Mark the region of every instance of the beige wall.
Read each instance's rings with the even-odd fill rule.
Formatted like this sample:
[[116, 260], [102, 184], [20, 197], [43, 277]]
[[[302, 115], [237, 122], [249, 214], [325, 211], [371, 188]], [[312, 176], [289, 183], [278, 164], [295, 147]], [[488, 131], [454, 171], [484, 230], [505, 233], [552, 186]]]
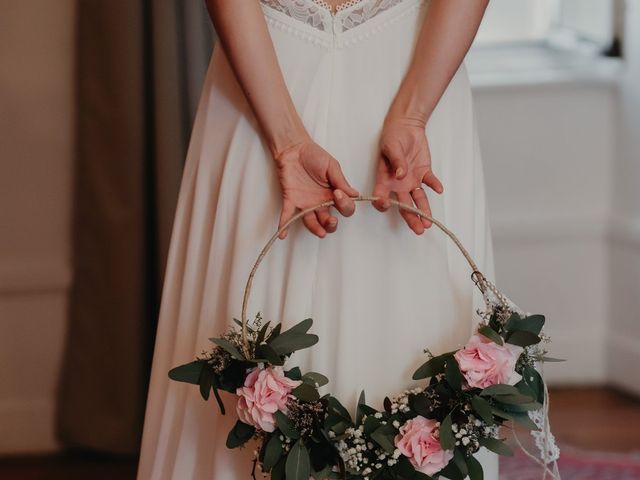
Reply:
[[73, 50], [74, 16], [73, 0], [0, 0], [0, 433], [0, 453], [51, 450], [56, 448], [53, 431], [55, 391], [63, 344], [68, 289], [70, 284], [70, 226], [73, 137]]

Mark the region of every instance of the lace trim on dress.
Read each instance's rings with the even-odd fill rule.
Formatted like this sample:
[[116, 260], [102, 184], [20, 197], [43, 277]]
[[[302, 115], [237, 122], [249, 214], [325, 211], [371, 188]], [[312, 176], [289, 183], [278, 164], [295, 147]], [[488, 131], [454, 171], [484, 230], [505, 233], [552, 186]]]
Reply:
[[262, 4], [275, 10], [281, 12], [290, 17], [306, 24], [321, 31], [331, 31], [330, 20], [326, 15], [331, 13], [325, 8], [314, 1], [302, 0], [260, 0]]
[[344, 32], [360, 25], [395, 6], [405, 0], [348, 0], [336, 6], [334, 14], [331, 5], [325, 0], [259, 0], [263, 4], [288, 16], [322, 31], [331, 32], [333, 28], [332, 23], [337, 22], [339, 31]]

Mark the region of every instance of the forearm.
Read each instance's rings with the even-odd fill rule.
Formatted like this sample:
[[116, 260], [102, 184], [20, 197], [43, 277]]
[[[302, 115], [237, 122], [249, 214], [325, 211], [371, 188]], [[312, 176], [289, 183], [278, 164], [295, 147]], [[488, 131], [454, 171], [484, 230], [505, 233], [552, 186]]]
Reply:
[[219, 38], [240, 85], [257, 119], [274, 158], [282, 151], [304, 139], [307, 135], [306, 131], [292, 101], [281, 72], [271, 38], [258, 1], [236, 0], [207, 0], [207, 6]]
[[452, 78], [460, 66], [474, 39], [489, 0], [431, 0], [430, 6], [421, 29], [409, 69], [403, 80], [387, 116], [389, 118], [400, 117], [420, 125], [425, 125]]

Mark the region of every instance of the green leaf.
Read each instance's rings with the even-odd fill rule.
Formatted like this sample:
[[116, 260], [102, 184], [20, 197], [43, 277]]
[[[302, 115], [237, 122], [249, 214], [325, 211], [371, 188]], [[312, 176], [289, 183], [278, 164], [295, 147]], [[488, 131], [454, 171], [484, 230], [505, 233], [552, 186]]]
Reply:
[[282, 325], [281, 323], [278, 323], [271, 331], [265, 340], [265, 342], [269, 343], [270, 342], [277, 337], [278, 337], [281, 331]]
[[265, 449], [264, 457], [263, 462], [263, 467], [268, 471], [270, 470], [277, 464], [281, 457], [283, 452], [283, 448], [282, 443], [277, 432], [276, 431], [271, 437], [267, 443]]
[[356, 409], [356, 418], [355, 422], [357, 426], [361, 424], [364, 413], [363, 408], [362, 410], [361, 405], [365, 405], [365, 392], [366, 391], [362, 390], [359, 396]]
[[452, 450], [455, 446], [455, 439], [452, 430], [452, 422], [451, 413], [449, 413], [442, 422], [439, 429], [439, 438], [441, 446], [445, 450]]
[[256, 356], [264, 358], [272, 365], [280, 366], [284, 364], [284, 361], [270, 345], [266, 343], [262, 343], [257, 346], [255, 352]]
[[453, 460], [456, 466], [460, 472], [465, 478], [468, 473], [468, 469], [464, 454], [458, 449], [454, 449], [454, 455]]
[[514, 386], [503, 384], [490, 385], [492, 386], [487, 387], [480, 392], [480, 395], [485, 396], [508, 395], [518, 395], [519, 393], [518, 389]]
[[257, 345], [259, 345], [263, 343], [266, 336], [266, 334], [270, 324], [270, 321], [267, 321], [262, 327], [258, 333], [255, 343]]
[[301, 334], [293, 332], [292, 334], [290, 329], [289, 331], [282, 333], [268, 344], [275, 350], [278, 355], [288, 355], [292, 353], [315, 345], [318, 341], [318, 336], [311, 334]]
[[302, 376], [300, 368], [296, 366], [292, 368], [285, 372], [285, 376], [293, 380], [301, 380]]
[[245, 360], [244, 356], [236, 346], [231, 342], [225, 339], [221, 338], [209, 338], [210, 341], [219, 346], [228, 352], [234, 358], [240, 360]]
[[286, 480], [285, 473], [285, 471], [286, 457], [281, 457], [280, 461], [274, 466], [271, 472], [271, 480]]
[[382, 425], [378, 428], [371, 434], [371, 438], [381, 447], [388, 453], [392, 454], [395, 449], [394, 441], [393, 441], [395, 434], [395, 429], [391, 425], [387, 424], [386, 425]]
[[501, 418], [514, 421], [521, 425], [530, 430], [539, 430], [535, 424], [530, 418], [527, 413], [513, 412], [506, 411], [497, 407], [492, 407], [493, 414]]
[[461, 473], [453, 459], [440, 471], [439, 476], [443, 476], [447, 479], [452, 480], [464, 480], [465, 476]]
[[521, 381], [525, 383], [529, 389], [533, 392], [535, 396], [534, 398], [540, 403], [544, 403], [544, 385], [543, 380], [538, 371], [533, 367], [529, 366], [525, 366], [522, 370], [521, 374], [523, 379]]
[[201, 373], [206, 362], [198, 360], [171, 369], [168, 373], [169, 378], [175, 381], [177, 381], [197, 385], [200, 383], [200, 379]]
[[502, 338], [497, 332], [487, 325], [483, 326], [478, 329], [478, 333], [493, 341], [495, 343], [499, 345], [503, 345], [503, 340]]
[[319, 373], [315, 372], [308, 372], [302, 376], [302, 380], [307, 383], [309, 383], [315, 387], [319, 388], [325, 385], [329, 382], [329, 379], [325, 376]]
[[294, 444], [288, 454], [285, 468], [287, 480], [309, 480], [310, 474], [310, 460], [308, 451], [301, 440], [297, 440]]
[[413, 375], [413, 380], [418, 380], [428, 378], [444, 372], [446, 360], [446, 355], [440, 355], [432, 358], [426, 362], [415, 371]]
[[352, 419], [350, 414], [348, 410], [344, 407], [336, 397], [330, 395], [327, 399], [330, 412], [332, 412], [348, 422], [348, 423], [352, 423]]
[[306, 402], [310, 402], [317, 401], [320, 397], [320, 396], [316, 388], [306, 383], [302, 383], [297, 387], [293, 389], [291, 393], [298, 399]]
[[281, 411], [277, 410], [274, 414], [277, 426], [281, 431], [284, 435], [292, 439], [296, 439], [300, 437], [300, 435], [289, 418]]
[[552, 357], [544, 356], [540, 358], [540, 361], [547, 363], [551, 363], [562, 362], [568, 361], [565, 359], [561, 359]]
[[491, 438], [480, 438], [479, 441], [480, 445], [497, 454], [505, 456], [512, 456], [513, 452], [502, 440]]
[[303, 334], [307, 333], [310, 328], [311, 328], [313, 321], [311, 318], [308, 318], [303, 320], [289, 329], [285, 332], [282, 333], [292, 333]]
[[484, 480], [484, 475], [482, 467], [480, 463], [473, 455], [465, 456], [466, 463], [467, 461], [468, 475], [470, 480]]
[[539, 335], [545, 323], [545, 317], [542, 315], [533, 315], [525, 317], [521, 317], [516, 312], [507, 320], [505, 327], [509, 332], [522, 331], [527, 331], [535, 335]]
[[454, 390], [460, 391], [462, 387], [463, 381], [463, 376], [460, 371], [459, 366], [454, 356], [451, 355], [446, 358], [445, 372], [446, 380]]
[[525, 395], [519, 393], [512, 395], [498, 395], [493, 398], [498, 401], [504, 404], [513, 405], [522, 405], [529, 404], [536, 401], [533, 397]]
[[255, 431], [255, 427], [244, 423], [238, 420], [228, 435], [226, 443], [226, 446], [231, 449], [239, 447], [243, 445], [254, 435]]
[[214, 393], [214, 396], [217, 402], [220, 409], [222, 415], [225, 415], [225, 407], [221, 397], [217, 386], [217, 381], [216, 384], [214, 384], [212, 388]]
[[204, 400], [208, 400], [209, 398], [212, 386], [215, 376], [214, 372], [208, 367], [202, 368], [202, 369], [199, 381], [200, 393]]
[[519, 330], [512, 333], [507, 336], [507, 343], [524, 347], [536, 344], [540, 342], [541, 340], [539, 336], [531, 332], [522, 330]]
[[489, 425], [493, 425], [494, 421], [490, 403], [481, 397], [479, 396], [473, 396], [471, 402], [475, 412]]

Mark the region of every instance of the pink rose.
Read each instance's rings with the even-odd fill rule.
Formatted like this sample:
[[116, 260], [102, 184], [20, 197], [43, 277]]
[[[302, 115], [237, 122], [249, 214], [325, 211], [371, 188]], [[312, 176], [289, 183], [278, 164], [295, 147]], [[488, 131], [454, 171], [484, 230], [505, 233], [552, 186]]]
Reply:
[[291, 391], [303, 382], [290, 379], [285, 376], [282, 367], [256, 368], [247, 375], [243, 387], [238, 388], [236, 393], [239, 397], [236, 408], [239, 418], [243, 422], [259, 428], [267, 432], [273, 432], [275, 428], [274, 413], [279, 410], [286, 412], [286, 401], [292, 397]]
[[456, 352], [454, 356], [465, 379], [470, 388], [484, 388], [496, 384], [515, 384], [519, 376], [515, 371], [515, 367], [523, 348], [515, 345], [504, 343], [502, 346], [479, 334], [474, 334], [463, 348]]
[[445, 467], [453, 457], [453, 452], [449, 450], [443, 450], [437, 436], [439, 425], [437, 421], [428, 419], [422, 416], [418, 416], [410, 420], [400, 427], [399, 434], [395, 437], [394, 442], [399, 451], [408, 458], [416, 470], [427, 475], [432, 475]]

